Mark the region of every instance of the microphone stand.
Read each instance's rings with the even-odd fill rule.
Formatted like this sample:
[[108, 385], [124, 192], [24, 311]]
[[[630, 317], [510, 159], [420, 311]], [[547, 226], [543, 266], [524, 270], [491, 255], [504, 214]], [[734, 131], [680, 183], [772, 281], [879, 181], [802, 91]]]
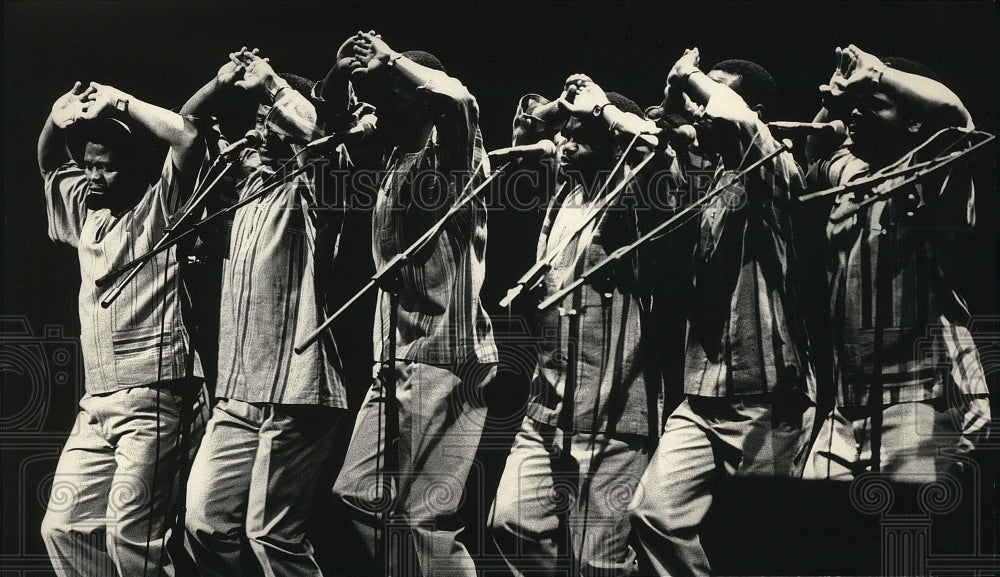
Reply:
[[[377, 285], [389, 295], [389, 320], [388, 335], [383, 334], [383, 339], [388, 339], [385, 349], [386, 358], [382, 360], [377, 379], [383, 388], [385, 410], [385, 437], [382, 442], [384, 450], [384, 465], [380, 487], [387, 494], [391, 491], [392, 483], [399, 470], [399, 455], [398, 451], [399, 429], [395, 369], [397, 349], [396, 336], [398, 321], [399, 295], [397, 287], [400, 269], [413, 255], [427, 246], [453, 216], [470, 202], [512, 163], [507, 162], [493, 172], [475, 188], [459, 198], [439, 220], [409, 246], [391, 259], [373, 275], [370, 281], [293, 349], [296, 354], [300, 354], [315, 342], [324, 331], [346, 310]], [[392, 539], [386, 539], [385, 534], [376, 540], [382, 542], [385, 556], [384, 567], [387, 576], [392, 574]], [[383, 532], [391, 526], [394, 506], [390, 500], [383, 518]]]
[[385, 424], [382, 455], [384, 464], [381, 472], [379, 501], [382, 502], [382, 497], [387, 496], [383, 523], [381, 529], [383, 534], [379, 536], [380, 527], [376, 523], [375, 532], [376, 543], [382, 543], [384, 558], [383, 562], [384, 574], [388, 577], [393, 575], [393, 539], [389, 538], [388, 530], [391, 526], [395, 507], [391, 497], [393, 481], [399, 473], [399, 422], [397, 401], [395, 368], [397, 351], [396, 333], [398, 324], [399, 293], [397, 289], [399, 266], [385, 272], [392, 273], [389, 284], [383, 284], [381, 288], [389, 294], [389, 310], [388, 337], [383, 333], [383, 340], [386, 344], [386, 357], [382, 362], [377, 378], [383, 388]]
[[[626, 178], [598, 202], [573, 234], [566, 235], [554, 249], [536, 261], [534, 265], [516, 281], [515, 285], [510, 288], [505, 296], [498, 304], [502, 307], [508, 307], [525, 289], [531, 290], [539, 283], [542, 277], [551, 267], [552, 261], [567, 248], [574, 238], [596, 218], [612, 202], [616, 199], [629, 182], [635, 178], [639, 171], [649, 163], [656, 153], [652, 152], [647, 154]], [[634, 144], [639, 135], [636, 135], [620, 158], [601, 190], [602, 195], [611, 182], [611, 177], [616, 173]]]
[[631, 243], [620, 247], [582, 274], [576, 279], [537, 305], [538, 311], [545, 311], [599, 272], [617, 262], [630, 253], [651, 240], [672, 231], [667, 229], [679, 221], [676, 228], [686, 223], [700, 207], [715, 199], [730, 186], [783, 152], [788, 151], [788, 146], [783, 142], [779, 141], [779, 147], [734, 176], [728, 184], [703, 197], [672, 217], [641, 236]]
[[[995, 136], [984, 132], [975, 131], [968, 134], [986, 135], [984, 139], [963, 150], [953, 152], [945, 156], [936, 158], [898, 169], [864, 178], [828, 189], [800, 196], [798, 200], [803, 202], [835, 194], [840, 194], [848, 190], [873, 186], [883, 181], [913, 173], [917, 173], [890, 189], [873, 194], [858, 202], [856, 208], [843, 216], [847, 219], [859, 210], [917, 181], [990, 143], [995, 140]], [[934, 135], [909, 154], [916, 152], [945, 131], [950, 129], [945, 129]], [[961, 141], [957, 141], [947, 148], [953, 147]]]
[[335, 312], [324, 320], [313, 332], [308, 335], [294, 347], [294, 353], [300, 354], [315, 342], [324, 331], [346, 310], [376, 285], [387, 286], [386, 279], [397, 275], [400, 268], [409, 261], [412, 256], [426, 246], [438, 233], [451, 218], [474, 198], [491, 182], [505, 170], [511, 163], [507, 162], [491, 173], [485, 180], [464, 196], [459, 199], [441, 218], [407, 248], [395, 256], [373, 275], [368, 283], [358, 291], [343, 305]]
[[[127, 276], [101, 301], [101, 306], [106, 309], [121, 293], [126, 285], [136, 277], [143, 266], [155, 256], [176, 243], [171, 242], [182, 225], [187, 225], [196, 211], [201, 208], [208, 194], [229, 170], [234, 165], [230, 162], [216, 177], [193, 196], [181, 210], [180, 214], [164, 230], [164, 234], [151, 249], [139, 257], [109, 272], [95, 281], [95, 285], [99, 288], [104, 288], [112, 283], [123, 274], [128, 272]], [[218, 156], [205, 174], [209, 174], [218, 166], [221, 156]]]
[[[261, 198], [283, 184], [288, 180], [304, 172], [319, 160], [311, 160], [286, 175], [281, 173], [295, 157], [282, 164], [278, 171], [268, 177], [260, 190], [252, 195], [232, 205], [219, 210], [192, 225], [182, 232], [174, 234], [179, 224], [165, 229], [164, 237], [148, 252], [112, 271], [94, 282], [99, 286], [105, 286], [125, 272], [131, 269], [129, 276], [116, 286], [111, 293], [101, 301], [101, 306], [106, 309], [120, 294], [128, 282], [135, 278], [139, 268], [159, 253], [169, 249], [198, 231], [221, 216], [228, 214]], [[223, 176], [224, 172], [211, 184], [214, 185]]]

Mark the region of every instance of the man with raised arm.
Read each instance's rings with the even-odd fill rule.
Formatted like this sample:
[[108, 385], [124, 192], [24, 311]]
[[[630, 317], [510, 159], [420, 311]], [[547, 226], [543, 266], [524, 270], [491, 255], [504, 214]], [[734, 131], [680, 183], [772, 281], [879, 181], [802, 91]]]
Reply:
[[[626, 508], [647, 465], [659, 432], [660, 379], [651, 339], [649, 274], [635, 251], [566, 296], [560, 303], [541, 313], [539, 331], [541, 348], [526, 414], [506, 462], [490, 517], [494, 540], [510, 569], [517, 575], [580, 575], [603, 577], [630, 575], [637, 559], [628, 544], [630, 529]], [[644, 155], [625, 149], [635, 132], [655, 128], [633, 101], [617, 93], [607, 92], [582, 73], [568, 77], [562, 97], [551, 102], [534, 93], [521, 98], [515, 123], [515, 146], [547, 138], [555, 141], [560, 184], [543, 177], [550, 200], [537, 248], [537, 259], [552, 259], [534, 297], [544, 300], [641, 234], [636, 200], [645, 193], [646, 174], [635, 175], [634, 168]], [[619, 159], [623, 165], [611, 173]]]
[[[713, 501], [712, 484], [716, 474], [755, 475], [789, 477], [801, 474], [814, 412], [815, 384], [806, 351], [807, 342], [793, 287], [795, 260], [788, 202], [802, 191], [803, 177], [790, 152], [771, 135], [761, 116], [776, 94], [772, 76], [758, 64], [743, 60], [725, 60], [704, 74], [699, 67], [698, 48], [687, 50], [668, 73], [665, 103], [695, 122], [700, 153], [718, 155], [717, 169], [709, 195], [720, 190], [722, 194], [706, 204], [697, 220], [698, 232], [693, 254], [693, 292], [691, 301], [683, 305], [689, 310], [684, 379], [685, 399], [667, 419], [665, 429], [632, 503], [632, 523], [656, 572], [661, 575], [710, 575], [710, 563], [700, 543], [699, 529]], [[737, 180], [738, 173], [769, 157], [766, 161]]]
[[[393, 515], [410, 533], [422, 575], [478, 575], [472, 557], [457, 537], [464, 526], [457, 513], [486, 418], [481, 391], [495, 374], [497, 358], [491, 323], [479, 299], [485, 273], [486, 209], [479, 197], [457, 212], [433, 239], [379, 288], [374, 328], [374, 356], [382, 378], [395, 383], [399, 440], [388, 440], [390, 451], [398, 451], [399, 471], [386, 471], [385, 385], [376, 379], [360, 410], [344, 464], [333, 490], [367, 549], [364, 571], [377, 575], [375, 558], [386, 559], [383, 541], [399, 541], [385, 533], [382, 517], [390, 499], [381, 489], [386, 473], [395, 477]], [[381, 170], [372, 227], [373, 257], [379, 270], [438, 221], [488, 170], [479, 127], [477, 101], [459, 81], [447, 75], [437, 57], [422, 51], [397, 52], [373, 32], [356, 34], [341, 50], [353, 56], [350, 79], [358, 98], [376, 107], [381, 154], [371, 154], [367, 166]], [[416, 568], [397, 566], [397, 550], [388, 561], [394, 574], [416, 574]], [[392, 315], [396, 317], [394, 335], [389, 330]], [[329, 84], [323, 93], [339, 92]]]
[[318, 152], [303, 146], [319, 136], [315, 106], [307, 97], [313, 85], [301, 77], [277, 74], [267, 60], [244, 48], [230, 55], [230, 62], [185, 105], [185, 112], [199, 116], [216, 113], [223, 93], [244, 91], [258, 100], [256, 128], [262, 137], [259, 147], [242, 151], [237, 160], [246, 176], [240, 187], [240, 201], [264, 192], [258, 199], [236, 210], [223, 269], [219, 340], [219, 375], [215, 407], [189, 480], [186, 523], [188, 543], [203, 577], [239, 574], [241, 567], [260, 565], [266, 575], [322, 576], [306, 531], [316, 489], [329, 458], [337, 421], [346, 404], [339, 355], [329, 332], [300, 355], [292, 351], [299, 338], [314, 331], [327, 313], [325, 291], [318, 272], [331, 267], [343, 210], [317, 205], [317, 190], [309, 171], [292, 176], [292, 171], [305, 164]]
[[[81, 278], [79, 306], [86, 386], [75, 425], [59, 460], [41, 532], [55, 570], [61, 577], [103, 574], [112, 566], [119, 576], [173, 575], [173, 563], [164, 549], [179, 466], [185, 458], [180, 440], [201, 380], [201, 368], [191, 348], [181, 313], [176, 250], [172, 248], [149, 259], [108, 308], [100, 304], [107, 294], [94, 281], [154, 247], [188, 192], [199, 160], [195, 151], [196, 128], [181, 116], [108, 86], [92, 82], [85, 90], [80, 82], [55, 102], [38, 141], [38, 160], [43, 179], [50, 238], [77, 248]], [[157, 179], [145, 174], [137, 151], [142, 150], [139, 128], [170, 147]]]
[[956, 94], [942, 84], [926, 66], [901, 58], [881, 59], [853, 45], [836, 49], [837, 66], [828, 84], [821, 87], [825, 104], [816, 121], [848, 120], [851, 139], [846, 142], [810, 138], [810, 188], [820, 190], [846, 184], [847, 188], [833, 197], [825, 232], [832, 248], [830, 310], [834, 350], [836, 406], [826, 419], [815, 442], [806, 473], [808, 477], [846, 479], [877, 468], [897, 480], [928, 483], [969, 459], [967, 454], [986, 431], [991, 413], [985, 376], [969, 326], [970, 314], [960, 292], [962, 241], [975, 223], [974, 189], [967, 161], [957, 162], [910, 184], [901, 176], [863, 187], [849, 187], [853, 180], [899, 169], [962, 149], [970, 142], [964, 131], [973, 127], [971, 117]]

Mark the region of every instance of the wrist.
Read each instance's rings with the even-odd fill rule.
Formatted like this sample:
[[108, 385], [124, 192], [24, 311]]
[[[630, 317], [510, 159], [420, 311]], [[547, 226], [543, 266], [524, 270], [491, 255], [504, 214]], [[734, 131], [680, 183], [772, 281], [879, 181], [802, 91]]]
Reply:
[[696, 66], [685, 66], [687, 67], [682, 67], [678, 70], [677, 75], [678, 80], [682, 82], [687, 82], [692, 75], [703, 72]]
[[404, 56], [402, 53], [394, 52], [388, 52], [383, 59], [383, 63], [391, 67], [395, 67], [399, 59], [404, 58]]
[[607, 110], [610, 108], [614, 108], [614, 104], [609, 101], [604, 102], [604, 103], [596, 105], [592, 108], [591, 113], [595, 118], [604, 118]]
[[880, 62], [871, 68], [869, 74], [873, 86], [878, 86], [882, 83], [883, 77], [887, 67], [884, 63]]
[[113, 108], [118, 112], [125, 115], [129, 115], [129, 105], [131, 98], [128, 94], [120, 92], [119, 91], [111, 101]]
[[285, 80], [278, 76], [274, 75], [267, 75], [263, 81], [263, 85], [273, 104], [279, 99], [283, 91], [290, 88], [290, 84]]

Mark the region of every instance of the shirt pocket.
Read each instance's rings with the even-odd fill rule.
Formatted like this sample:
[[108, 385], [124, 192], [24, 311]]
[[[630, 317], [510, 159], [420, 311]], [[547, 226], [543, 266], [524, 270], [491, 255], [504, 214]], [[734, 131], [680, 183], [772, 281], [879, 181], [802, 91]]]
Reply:
[[173, 326], [168, 324], [118, 330], [113, 331], [112, 343], [117, 381], [121, 384], [142, 385], [175, 378], [173, 358], [171, 354], [173, 338]]

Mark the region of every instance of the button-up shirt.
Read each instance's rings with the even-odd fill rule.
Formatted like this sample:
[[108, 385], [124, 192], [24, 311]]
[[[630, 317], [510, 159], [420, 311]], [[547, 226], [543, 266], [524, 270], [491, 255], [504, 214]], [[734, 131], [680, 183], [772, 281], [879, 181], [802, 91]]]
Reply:
[[170, 217], [182, 202], [180, 186], [172, 158], [169, 154], [158, 180], [151, 185], [133, 208], [116, 217], [109, 209], [93, 210], [87, 208], [85, 202], [89, 187], [81, 167], [73, 161], [43, 175], [49, 237], [77, 248], [81, 275], [79, 311], [87, 393], [96, 394], [201, 375], [201, 367], [189, 345], [188, 335], [182, 319], [178, 291], [176, 247], [161, 252], [146, 263], [107, 309], [99, 305], [109, 289], [96, 287], [95, 280], [150, 250], [160, 240]]

